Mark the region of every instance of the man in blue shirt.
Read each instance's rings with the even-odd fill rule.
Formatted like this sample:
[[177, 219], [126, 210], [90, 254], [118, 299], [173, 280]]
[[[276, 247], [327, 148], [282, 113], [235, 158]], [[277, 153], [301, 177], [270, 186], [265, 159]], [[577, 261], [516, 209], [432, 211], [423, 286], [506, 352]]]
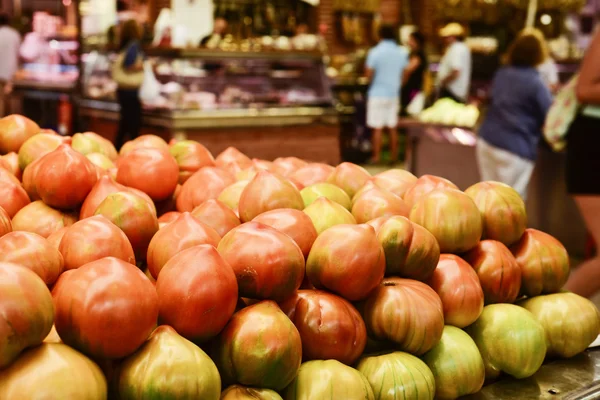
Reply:
[[408, 64], [409, 52], [397, 44], [395, 28], [389, 25], [383, 25], [379, 31], [380, 40], [379, 44], [370, 50], [366, 61], [367, 75], [371, 82], [368, 94], [367, 115], [367, 124], [372, 130], [373, 155], [372, 163], [380, 163], [380, 158], [383, 128], [389, 128], [392, 162], [396, 161], [398, 156], [398, 136], [397, 131], [399, 104], [399, 95], [401, 87], [403, 72]]

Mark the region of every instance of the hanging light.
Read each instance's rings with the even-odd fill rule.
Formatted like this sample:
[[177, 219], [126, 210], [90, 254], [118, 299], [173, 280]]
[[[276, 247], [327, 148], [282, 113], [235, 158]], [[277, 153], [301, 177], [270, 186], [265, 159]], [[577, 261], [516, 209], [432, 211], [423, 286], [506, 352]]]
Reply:
[[548, 14], [542, 14], [540, 18], [540, 21], [542, 25], [550, 25], [552, 22], [552, 17]]

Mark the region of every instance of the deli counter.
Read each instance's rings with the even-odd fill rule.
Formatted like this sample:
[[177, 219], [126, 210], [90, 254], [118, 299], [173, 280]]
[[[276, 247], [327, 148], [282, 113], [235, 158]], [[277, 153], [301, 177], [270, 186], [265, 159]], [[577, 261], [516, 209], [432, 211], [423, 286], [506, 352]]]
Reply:
[[[216, 155], [230, 145], [253, 157], [271, 159], [281, 156], [293, 156], [333, 164], [340, 163], [338, 116], [333, 105], [333, 99], [321, 54], [313, 52], [296, 52], [268, 51], [258, 52], [203, 50], [149, 49], [146, 53], [160, 86], [160, 96], [144, 103], [142, 134], [156, 134], [165, 138], [186, 138], [200, 141]], [[111, 77], [111, 65], [117, 55], [113, 52], [95, 50], [82, 55], [82, 98], [79, 104], [79, 112], [86, 130], [97, 132], [112, 140], [117, 130], [119, 105], [115, 102], [117, 86]]]

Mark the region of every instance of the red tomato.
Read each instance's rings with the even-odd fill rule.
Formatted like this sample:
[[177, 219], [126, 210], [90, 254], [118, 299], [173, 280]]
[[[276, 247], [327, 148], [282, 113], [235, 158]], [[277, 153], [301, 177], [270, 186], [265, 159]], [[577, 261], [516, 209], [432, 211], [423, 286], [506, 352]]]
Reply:
[[213, 246], [209, 245], [199, 245], [184, 250], [169, 260], [162, 270], [156, 283], [156, 288], [159, 300], [159, 313], [161, 323], [172, 326], [179, 334], [197, 343], [205, 342], [215, 337], [226, 325], [235, 310], [238, 298], [238, 287], [235, 275], [230, 265], [226, 263]]
[[211, 227], [201, 222], [187, 212], [180, 215], [177, 219], [158, 231], [151, 240], [148, 250], [147, 259], [148, 268], [155, 279], [158, 278], [160, 272], [166, 263], [173, 257], [183, 250], [201, 244], [208, 244], [216, 247], [221, 239], [220, 235]]
[[349, 365], [353, 365], [363, 353], [367, 340], [365, 324], [359, 313], [351, 303], [338, 296], [323, 291], [313, 290], [299, 290], [296, 295], [279, 305], [296, 326], [301, 336], [303, 348], [303, 361], [319, 359], [323, 360], [334, 359]]
[[434, 190], [439, 189], [454, 189], [458, 190], [458, 187], [453, 183], [447, 179], [431, 175], [423, 175], [411, 186], [406, 191], [404, 195], [404, 199], [409, 206], [409, 207], [413, 207], [421, 197]]
[[191, 140], [185, 140], [171, 144], [169, 150], [171, 154], [176, 160], [178, 164], [180, 172], [179, 175], [179, 183], [182, 184], [197, 171], [201, 168], [207, 166], [215, 166], [215, 159], [207, 148], [198, 142]]
[[12, 232], [12, 225], [10, 217], [6, 211], [0, 205], [0, 238], [10, 232]]
[[159, 224], [159, 228], [162, 228], [172, 222], [176, 220], [181, 214], [181, 213], [176, 211], [172, 211], [162, 215], [158, 220]]
[[277, 209], [259, 215], [253, 219], [253, 222], [258, 222], [271, 227], [291, 237], [301, 249], [306, 259], [313, 244], [317, 238], [317, 232], [310, 217], [302, 211], [291, 209]]
[[11, 152], [18, 152], [20, 148], [27, 139], [39, 133], [40, 133], [40, 127], [33, 121], [21, 115], [13, 114], [0, 119], [0, 154], [5, 154]]
[[458, 256], [446, 254], [442, 254], [430, 280], [429, 284], [438, 294], [442, 301], [444, 312], [445, 324], [463, 328], [475, 322], [480, 316], [484, 306], [484, 297], [480, 282], [477, 274], [469, 264]]
[[146, 340], [156, 326], [158, 314], [158, 299], [154, 286], [138, 268], [126, 262], [109, 256], [87, 264], [69, 274], [54, 293], [56, 312], [55, 327], [64, 343], [93, 357], [114, 359], [128, 356], [137, 350]]
[[25, 348], [41, 344], [52, 328], [54, 313], [51, 295], [46, 285], [33, 271], [15, 264], [7, 263], [0, 263], [0, 309], [0, 364], [0, 369], [5, 368], [13, 362]]
[[0, 262], [5, 262], [12, 263], [26, 267], [34, 272], [48, 285], [52, 285], [58, 278], [64, 269], [64, 262], [61, 253], [55, 248], [44, 238], [34, 233], [24, 232], [12, 232], [0, 238]]
[[149, 244], [152, 238], [159, 229], [158, 220], [154, 210], [147, 202], [147, 201], [136, 194], [124, 191], [112, 194], [106, 197], [96, 210], [95, 215], [102, 215], [118, 227], [124, 232], [132, 246], [137, 260], [145, 260]]
[[219, 252], [228, 263], [232, 266], [237, 278], [240, 296], [255, 299], [269, 299], [280, 301], [290, 297], [301, 285], [304, 275], [305, 267], [304, 258], [301, 250], [298, 246], [289, 236], [270, 227], [256, 222], [250, 222], [233, 229], [220, 242], [218, 248]]
[[307, 166], [308, 164], [307, 162], [298, 158], [294, 157], [281, 157], [274, 160], [273, 165], [274, 171], [285, 177], [289, 177], [296, 171], [303, 167]]
[[62, 144], [55, 150], [40, 158], [33, 179], [36, 191], [40, 198], [49, 206], [61, 209], [74, 209], [81, 205], [96, 183], [98, 178], [95, 166], [83, 155], [75, 151], [68, 145]]
[[168, 145], [166, 141], [160, 137], [155, 135], [141, 135], [135, 139], [125, 143], [120, 150], [119, 155], [123, 157], [135, 150], [141, 148], [151, 148], [168, 151]]
[[174, 193], [178, 183], [179, 168], [176, 161], [170, 153], [166, 150], [151, 148], [138, 148], [120, 159], [118, 164], [117, 181], [127, 186], [138, 189], [149, 195], [155, 201], [165, 200]]
[[423, 355], [434, 347], [441, 339], [444, 327], [444, 316], [442, 303], [435, 291], [422, 282], [407, 279], [395, 278], [385, 278], [382, 283], [368, 298], [362, 307], [362, 314], [370, 337], [376, 340], [384, 340], [394, 342], [398, 349], [415, 355]]
[[208, 200], [217, 198], [224, 189], [235, 181], [232, 175], [227, 171], [214, 167], [204, 167], [199, 170], [186, 181], [181, 188], [181, 192], [177, 199], [177, 210], [181, 212], [191, 212], [195, 208]]
[[30, 199], [27, 193], [18, 180], [18, 179], [7, 170], [0, 168], [0, 206], [6, 211], [11, 219], [17, 212], [30, 203]]
[[357, 301], [365, 299], [373, 290], [377, 288], [384, 276], [385, 270], [385, 258], [383, 249], [377, 238], [374, 229], [368, 225], [336, 225], [321, 233], [313, 245], [306, 264], [306, 272], [312, 284], [319, 288], [325, 288], [351, 301]]
[[303, 186], [307, 187], [317, 183], [327, 182], [328, 178], [331, 176], [335, 169], [335, 168], [329, 165], [320, 163], [310, 163], [305, 166], [300, 168], [290, 175], [290, 179], [299, 183]]
[[240, 221], [233, 211], [223, 203], [212, 198], [194, 209], [191, 214], [200, 221], [210, 226], [217, 231], [222, 238], [227, 233], [232, 229], [240, 225]]
[[65, 212], [51, 208], [41, 201], [35, 201], [22, 208], [13, 218], [12, 222], [14, 231], [24, 231], [36, 233], [41, 236], [46, 238], [61, 229], [73, 225], [77, 220], [77, 215], [72, 213]]
[[304, 202], [300, 193], [297, 188], [284, 178], [278, 175], [265, 170], [261, 170], [246, 187], [242, 193], [239, 203], [239, 213], [242, 221], [246, 222], [250, 221], [257, 216], [268, 211], [285, 208], [300, 210], [304, 210]]
[[115, 257], [134, 265], [136, 263], [133, 249], [124, 232], [103, 216], [99, 215], [79, 221], [69, 228], [62, 238], [59, 249], [64, 258], [65, 270], [76, 269], [88, 263], [107, 257]]

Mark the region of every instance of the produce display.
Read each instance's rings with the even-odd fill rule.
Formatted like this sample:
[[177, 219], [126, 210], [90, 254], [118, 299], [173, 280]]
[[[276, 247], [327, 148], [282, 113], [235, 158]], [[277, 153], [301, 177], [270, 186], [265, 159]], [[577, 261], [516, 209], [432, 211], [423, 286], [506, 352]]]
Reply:
[[568, 252], [556, 238], [528, 227], [524, 202], [512, 188], [497, 182], [481, 182], [463, 192], [445, 178], [426, 175], [418, 178], [403, 170], [391, 170], [375, 175], [349, 162], [334, 167], [286, 156], [272, 161], [252, 159], [232, 147], [215, 157], [200, 143], [142, 136], [127, 143], [117, 152], [112, 143], [91, 131], [64, 138], [19, 115], [0, 119], [0, 357], [0, 399], [98, 400], [173, 399], [230, 400], [234, 399], [295, 400], [453, 399], [475, 393], [504, 376], [523, 380], [534, 375], [545, 362], [582, 353], [600, 335], [600, 314], [592, 301], [562, 290], [570, 271]]
[[468, 128], [474, 128], [480, 116], [480, 110], [474, 105], [465, 105], [448, 98], [444, 98], [437, 101], [430, 107], [422, 111], [418, 116], [419, 120], [426, 123], [430, 123]]

